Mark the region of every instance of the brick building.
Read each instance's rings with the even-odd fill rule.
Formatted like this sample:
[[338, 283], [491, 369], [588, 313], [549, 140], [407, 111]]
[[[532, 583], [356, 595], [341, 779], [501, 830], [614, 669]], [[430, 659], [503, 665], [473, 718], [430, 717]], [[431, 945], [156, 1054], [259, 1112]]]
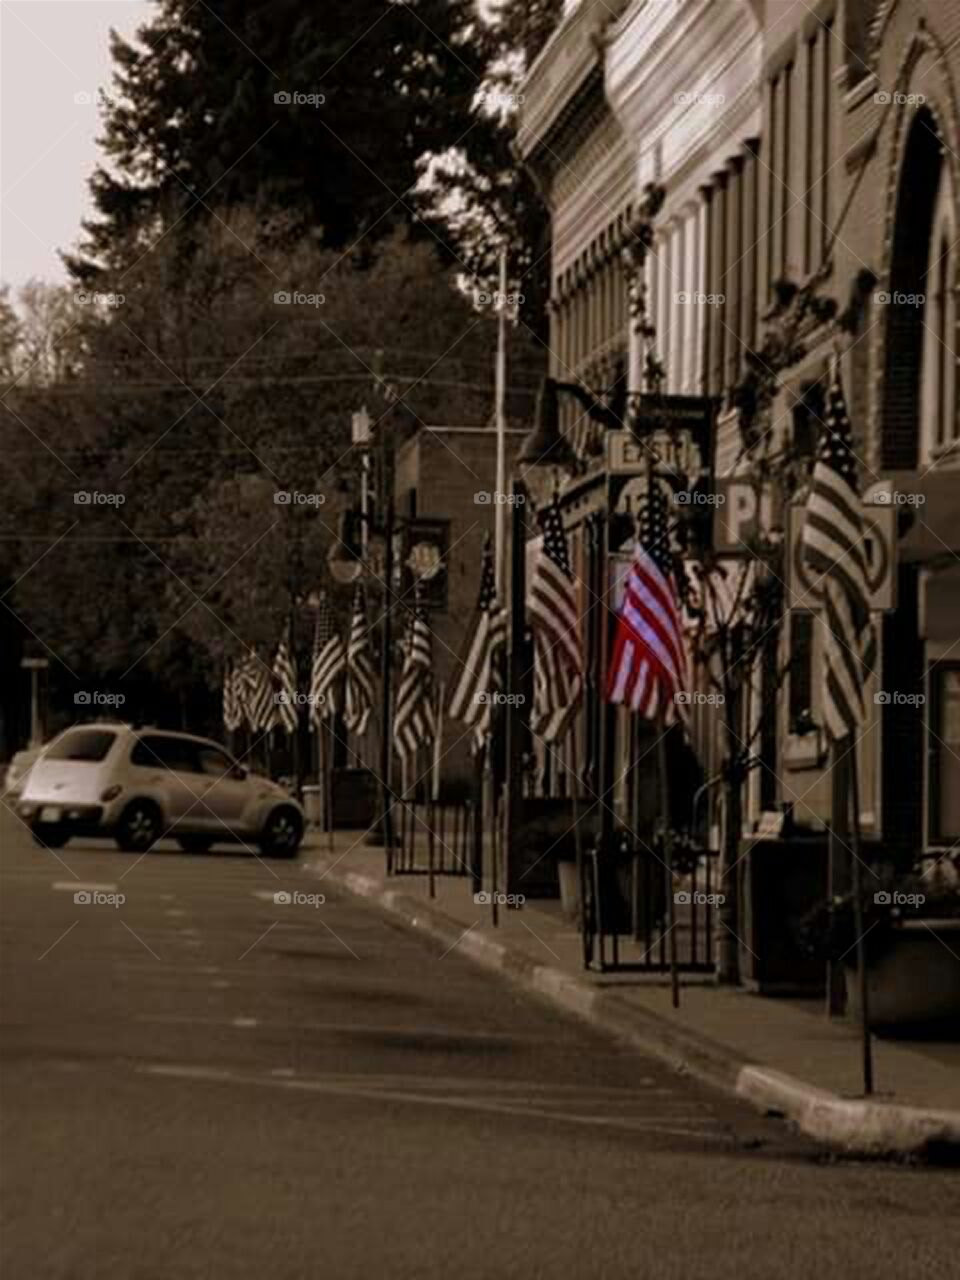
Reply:
[[[474, 619], [484, 538], [495, 535], [496, 433], [491, 427], [421, 427], [398, 450], [395, 474], [396, 509], [405, 545], [416, 541], [418, 529], [432, 538], [434, 532], [444, 552], [444, 569], [433, 590], [428, 584], [426, 598], [430, 614], [436, 680], [444, 686], [444, 706], [450, 701], [451, 685], [461, 671], [459, 660], [468, 647], [468, 633]], [[472, 736], [462, 724], [444, 719], [442, 776], [447, 781], [469, 777]], [[526, 432], [520, 428], [506, 429], [507, 474]]]

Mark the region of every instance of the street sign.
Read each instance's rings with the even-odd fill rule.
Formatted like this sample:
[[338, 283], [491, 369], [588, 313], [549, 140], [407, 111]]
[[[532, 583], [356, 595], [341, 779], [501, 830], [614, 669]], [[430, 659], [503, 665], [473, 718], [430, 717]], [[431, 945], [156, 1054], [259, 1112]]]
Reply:
[[[864, 538], [870, 593], [870, 609], [876, 611], [892, 611], [895, 607], [897, 510], [891, 506], [861, 502], [861, 516], [868, 530]], [[811, 572], [804, 562], [802, 543], [804, 506], [799, 504], [791, 507], [788, 512], [787, 565], [788, 606], [792, 609], [815, 611], [822, 606], [822, 594], [817, 575]]]
[[25, 658], [21, 658], [21, 668], [28, 670], [43, 670], [49, 668], [49, 660], [45, 658]]
[[713, 548], [717, 553], [747, 556], [752, 555], [751, 542], [762, 532], [770, 533], [776, 509], [769, 489], [761, 494], [749, 478], [717, 477], [712, 485], [716, 499], [713, 526]]

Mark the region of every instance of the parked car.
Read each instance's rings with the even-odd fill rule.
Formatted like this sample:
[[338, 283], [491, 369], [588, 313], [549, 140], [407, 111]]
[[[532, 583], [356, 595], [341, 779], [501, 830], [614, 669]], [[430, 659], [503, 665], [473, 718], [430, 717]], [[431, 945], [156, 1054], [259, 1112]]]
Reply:
[[32, 767], [40, 757], [44, 749], [44, 745], [38, 745], [21, 750], [15, 753], [6, 769], [3, 786], [3, 798], [9, 802], [14, 802], [20, 797], [27, 775]]
[[98, 723], [68, 728], [45, 749], [43, 756], [32, 765], [16, 810], [29, 825], [37, 842], [51, 848], [61, 847], [73, 836], [112, 836], [123, 851], [143, 853], [169, 833], [186, 852], [204, 852], [218, 841], [255, 842], [267, 856], [294, 857], [302, 839], [305, 818], [299, 803], [285, 790], [267, 778], [248, 772], [219, 743], [189, 734], [113, 723]]

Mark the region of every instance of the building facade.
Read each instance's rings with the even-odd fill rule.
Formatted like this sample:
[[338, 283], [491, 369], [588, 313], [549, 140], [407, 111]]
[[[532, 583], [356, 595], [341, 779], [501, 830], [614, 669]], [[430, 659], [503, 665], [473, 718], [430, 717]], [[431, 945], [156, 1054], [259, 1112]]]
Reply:
[[[647, 300], [667, 395], [711, 396], [717, 405], [711, 463], [716, 490], [750, 472], [734, 396], [748, 350], [759, 348], [782, 280], [801, 285], [815, 275], [843, 313], [860, 288], [848, 327], [827, 320], [804, 331], [801, 352], [784, 374], [768, 427], [777, 447], [814, 448], [833, 360], [838, 354], [868, 501], [878, 510], [875, 528], [881, 658], [859, 754], [863, 830], [904, 855], [949, 847], [960, 835], [960, 542], [957, 342], [960, 199], [960, 10], [920, 0], [751, 0], [602, 3], [572, 3], [526, 78], [520, 133], [520, 154], [539, 182], [552, 214], [551, 374], [601, 394], [621, 378], [630, 392], [642, 391], [645, 349], [632, 324], [622, 259], [645, 187], [656, 182], [666, 191], [646, 265]], [[742, 729], [759, 723], [758, 762], [748, 785], [744, 833], [757, 830], [765, 812], [790, 804], [800, 825], [821, 827], [831, 815], [831, 781], [820, 707], [821, 655], [816, 611], [797, 609], [758, 651]], [[695, 718], [693, 738], [706, 777], [718, 761], [717, 718], [708, 707]], [[589, 535], [576, 518], [574, 484], [570, 500], [574, 563], [586, 575]], [[765, 524], [787, 540], [784, 563], [789, 571], [792, 512], [774, 506]], [[564, 404], [561, 425], [573, 437], [583, 420], [579, 405]], [[584, 614], [596, 605], [584, 591]]]

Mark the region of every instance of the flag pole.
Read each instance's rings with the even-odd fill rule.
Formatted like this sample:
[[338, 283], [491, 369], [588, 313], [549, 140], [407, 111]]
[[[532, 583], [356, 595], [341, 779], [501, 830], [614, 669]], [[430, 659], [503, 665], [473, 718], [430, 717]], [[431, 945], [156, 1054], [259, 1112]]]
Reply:
[[664, 837], [664, 853], [667, 908], [667, 914], [672, 1005], [675, 1009], [680, 1007], [680, 995], [677, 953], [674, 888], [673, 839], [671, 818], [670, 791], [666, 744], [667, 727], [665, 709], [662, 709], [659, 721], [658, 756], [658, 766]]
[[859, 784], [856, 751], [856, 742], [854, 738], [850, 748], [850, 782], [849, 795], [852, 808], [851, 820], [852, 881], [858, 988], [860, 1007], [862, 1074], [864, 1095], [870, 1097], [874, 1091], [872, 1047], [870, 1028], [863, 914]]
[[506, 534], [506, 511], [505, 502], [507, 481], [506, 476], [506, 334], [507, 252], [505, 243], [500, 249], [499, 262], [499, 285], [500, 291], [495, 378], [496, 448], [495, 541], [495, 570], [498, 595], [502, 592], [505, 573], [504, 561]]
[[443, 718], [442, 713], [444, 689], [444, 681], [439, 681], [437, 689], [437, 696], [435, 712], [434, 734], [432, 744], [431, 787], [432, 814], [430, 820], [429, 843], [429, 890], [431, 899], [436, 896], [435, 883], [435, 831], [438, 821], [438, 813], [440, 798], [440, 766], [442, 751], [442, 728]]
[[433, 740], [432, 780], [433, 798], [435, 804], [439, 803], [440, 795], [440, 766], [442, 757], [443, 711], [445, 687], [445, 681], [440, 681], [438, 685], [435, 715], [434, 742]]
[[572, 736], [571, 749], [572, 780], [571, 793], [571, 811], [574, 829], [576, 866], [584, 969], [589, 968], [589, 961], [586, 920], [585, 865], [583, 846], [583, 835], [580, 823], [580, 808], [579, 804], [580, 774], [577, 724], [575, 719], [570, 731]]
[[322, 783], [324, 791], [324, 809], [328, 835], [328, 847], [331, 855], [334, 851], [333, 775], [333, 745], [334, 721], [332, 715], [328, 723], [325, 717], [321, 722], [319, 731], [322, 736], [324, 759], [324, 766]]

